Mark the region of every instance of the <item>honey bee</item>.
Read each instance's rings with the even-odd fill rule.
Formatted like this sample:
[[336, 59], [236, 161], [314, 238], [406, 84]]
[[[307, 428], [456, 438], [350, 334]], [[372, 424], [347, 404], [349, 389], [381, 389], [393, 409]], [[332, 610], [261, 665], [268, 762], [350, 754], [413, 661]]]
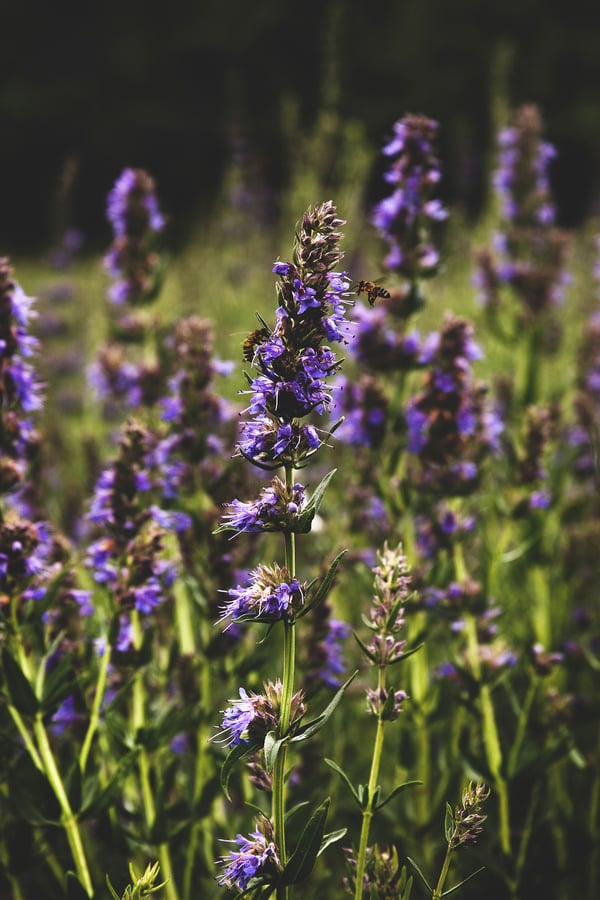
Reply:
[[256, 347], [264, 342], [269, 338], [271, 333], [268, 327], [264, 327], [254, 330], [248, 334], [243, 343], [243, 359], [247, 362], [251, 363], [253, 361]]
[[364, 280], [360, 280], [357, 284], [356, 291], [357, 295], [365, 293], [370, 306], [373, 306], [377, 298], [380, 297], [386, 299], [390, 297], [390, 293], [384, 288], [372, 281]]

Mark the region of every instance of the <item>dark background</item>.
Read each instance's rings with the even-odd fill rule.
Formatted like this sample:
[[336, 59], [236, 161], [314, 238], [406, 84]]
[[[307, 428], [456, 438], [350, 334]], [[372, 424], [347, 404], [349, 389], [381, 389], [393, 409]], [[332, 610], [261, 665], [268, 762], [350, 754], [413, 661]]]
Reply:
[[[342, 118], [362, 122], [369, 142], [378, 150], [397, 119], [409, 111], [439, 120], [446, 200], [462, 205], [468, 215], [476, 216], [485, 198], [487, 166], [494, 143], [493, 98], [498, 96], [498, 74], [504, 61], [506, 100], [511, 108], [523, 102], [537, 102], [545, 119], [546, 136], [560, 151], [552, 176], [562, 224], [571, 227], [600, 212], [600, 5], [596, 0], [493, 0], [327, 0], [292, 3], [285, 0], [208, 0], [166, 2], [38, 3], [15, 1], [3, 8], [0, 65], [0, 163], [3, 177], [0, 252], [37, 249], [56, 238], [56, 230], [66, 224], [80, 227], [91, 241], [106, 241], [109, 229], [104, 219], [105, 195], [124, 166], [144, 166], [158, 179], [161, 204], [179, 224], [180, 240], [196, 217], [209, 214], [235, 134], [242, 134], [274, 196], [286, 184], [287, 168], [280, 113], [282, 98], [293, 97], [298, 103], [302, 124], [309, 129], [317, 115], [332, 64], [339, 75], [338, 109]], [[70, 204], [65, 221], [57, 215], [57, 197], [62, 185], [69, 187]]]

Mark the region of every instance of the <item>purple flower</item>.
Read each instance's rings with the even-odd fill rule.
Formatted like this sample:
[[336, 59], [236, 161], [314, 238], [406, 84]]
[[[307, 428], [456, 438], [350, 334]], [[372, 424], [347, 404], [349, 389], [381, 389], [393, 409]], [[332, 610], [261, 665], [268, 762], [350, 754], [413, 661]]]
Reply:
[[394, 187], [392, 194], [382, 200], [374, 209], [372, 219], [373, 223], [390, 247], [385, 262], [387, 267], [396, 271], [411, 281], [434, 273], [439, 262], [439, 254], [430, 242], [431, 226], [447, 218], [447, 212], [438, 199], [430, 196], [440, 179], [440, 166], [434, 150], [438, 127], [437, 123], [422, 116], [408, 115], [394, 124], [394, 137], [383, 148], [384, 155], [393, 159], [384, 179]]
[[239, 833], [234, 840], [227, 843], [237, 844], [238, 850], [233, 850], [226, 856], [221, 857], [219, 861], [225, 868], [217, 878], [217, 883], [222, 887], [234, 887], [240, 891], [245, 891], [252, 879], [268, 875], [275, 876], [280, 868], [280, 861], [275, 843], [260, 831], [256, 830], [247, 838]]
[[275, 564], [271, 567], [260, 565], [250, 573], [250, 580], [246, 586], [229, 589], [228, 594], [232, 599], [223, 606], [221, 620], [227, 619], [234, 621], [244, 618], [255, 619], [259, 621], [278, 619], [285, 615], [290, 616], [300, 608], [303, 602], [304, 592], [297, 578], [291, 577], [288, 570]]
[[164, 228], [165, 221], [159, 209], [152, 177], [144, 170], [127, 168], [120, 175], [107, 198], [107, 217], [113, 228], [114, 241], [104, 258], [105, 268], [114, 280], [107, 294], [111, 302], [119, 306], [129, 303], [144, 303], [152, 300], [156, 293], [159, 273], [159, 258], [152, 246], [153, 237]]
[[263, 488], [255, 501], [243, 502], [235, 499], [228, 504], [229, 512], [223, 516], [224, 527], [240, 532], [285, 531], [294, 531], [298, 518], [305, 505], [305, 487], [298, 482], [289, 488], [276, 476], [268, 487]]
[[327, 622], [328, 632], [320, 645], [324, 658], [321, 669], [318, 673], [318, 678], [331, 688], [338, 688], [341, 683], [341, 678], [346, 670], [346, 664], [343, 658], [343, 652], [344, 646], [351, 633], [351, 628], [347, 623], [331, 617]]
[[261, 699], [257, 694], [248, 695], [244, 688], [239, 688], [240, 699], [230, 701], [232, 705], [223, 711], [223, 717], [218, 737], [225, 736], [221, 739], [230, 747], [244, 743], [249, 744], [251, 741], [248, 735], [248, 728], [257, 715], [257, 703]]

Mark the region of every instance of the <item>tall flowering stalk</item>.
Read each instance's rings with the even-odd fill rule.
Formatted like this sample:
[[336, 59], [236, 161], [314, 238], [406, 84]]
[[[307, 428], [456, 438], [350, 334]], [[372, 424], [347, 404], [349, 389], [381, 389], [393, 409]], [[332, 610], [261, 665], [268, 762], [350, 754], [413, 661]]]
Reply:
[[461, 804], [453, 808], [447, 802], [445, 821], [446, 852], [436, 886], [432, 888], [416, 863], [411, 860], [433, 900], [440, 900], [447, 893], [452, 892], [464, 884], [480, 872], [482, 868], [478, 869], [457, 885], [444, 892], [444, 888], [454, 853], [459, 848], [466, 848], [476, 842], [483, 829], [483, 825], [487, 817], [482, 811], [482, 804], [488, 799], [490, 792], [489, 788], [479, 780], [474, 787], [471, 782], [463, 792]]
[[37, 443], [37, 436], [32, 415], [42, 409], [42, 387], [31, 361], [32, 356], [38, 348], [38, 341], [29, 331], [30, 320], [36, 315], [32, 301], [13, 277], [13, 270], [8, 259], [2, 258], [0, 262], [0, 445], [2, 452], [0, 463], [0, 494], [7, 496], [23, 487], [31, 455]]
[[[494, 185], [500, 200], [500, 227], [494, 238], [494, 247], [480, 250], [476, 256], [475, 282], [491, 328], [495, 334], [508, 343], [522, 342], [524, 346], [520, 389], [525, 403], [537, 401], [539, 389], [540, 351], [556, 348], [558, 324], [552, 319], [555, 309], [563, 303], [570, 277], [566, 268], [569, 246], [568, 235], [554, 224], [556, 214], [549, 177], [550, 164], [557, 154], [554, 147], [543, 139], [543, 121], [539, 110], [534, 104], [526, 104], [518, 109], [510, 126], [501, 130], [498, 136], [498, 167], [494, 176]], [[517, 307], [507, 317], [507, 298], [512, 295]]]
[[[93, 892], [90, 871], [76, 808], [70, 796], [49, 731], [48, 723], [63, 697], [47, 690], [51, 679], [45, 647], [44, 616], [53, 595], [60, 593], [57, 584], [66, 557], [47, 523], [26, 518], [13, 497], [25, 491], [29, 476], [30, 453], [37, 441], [32, 415], [42, 407], [41, 386], [30, 359], [37, 348], [37, 341], [27, 330], [34, 313], [33, 302], [14, 279], [9, 260], [1, 259], [0, 265], [0, 632], [2, 639], [2, 686], [3, 700], [18, 734], [17, 755], [29, 758], [32, 782], [50, 791], [59, 807], [56, 817], [65, 833], [81, 890], [91, 897]], [[15, 881], [16, 896], [22, 895]]]
[[[96, 362], [90, 367], [90, 379], [109, 410], [118, 400], [128, 409], [156, 403], [163, 386], [156, 348], [151, 346], [151, 339], [158, 334], [158, 322], [145, 312], [160, 294], [164, 277], [164, 254], [159, 253], [158, 238], [167, 222], [159, 207], [155, 182], [151, 175], [143, 169], [126, 168], [118, 178], [107, 197], [107, 216], [113, 231], [113, 240], [104, 257], [104, 266], [111, 279], [107, 295], [113, 311], [110, 340], [100, 349]], [[133, 359], [126, 345], [142, 344], [141, 358]]]
[[[296, 471], [304, 468], [330, 435], [313, 424], [313, 417], [326, 413], [332, 405], [332, 389], [328, 381], [341, 365], [329, 343], [346, 341], [350, 329], [345, 317], [349, 296], [350, 278], [335, 271], [342, 257], [339, 245], [343, 223], [331, 201], [305, 212], [297, 232], [292, 261], [276, 261], [272, 271], [279, 276], [279, 303], [273, 328], [264, 322], [244, 342], [244, 356], [256, 374], [248, 375], [248, 417], [242, 421], [238, 452], [252, 464], [267, 471], [282, 469], [252, 502], [231, 501], [222, 526], [237, 533], [280, 532], [284, 540], [284, 564], [260, 565], [250, 574], [249, 583], [230, 590], [221, 617], [229, 622], [254, 621], [283, 626], [283, 669], [275, 724], [258, 748], [263, 750], [272, 786], [272, 820], [251, 845], [243, 838], [239, 852], [233, 855], [221, 881], [244, 890], [254, 878], [275, 879], [279, 898], [287, 897], [289, 885], [298, 880], [298, 848], [289, 856], [285, 828], [285, 792], [288, 745], [299, 723], [293, 721], [296, 656], [296, 622], [311, 606], [325, 599], [337, 562], [317, 588], [299, 580], [296, 570], [296, 534], [308, 532], [331, 474], [325, 478], [308, 500], [304, 484], [296, 480]], [[316, 812], [308, 833], [323, 827], [327, 808], [325, 804]], [[310, 869], [316, 856], [312, 853]]]
[[440, 255], [433, 240], [434, 225], [446, 219], [447, 212], [435, 192], [441, 177], [440, 164], [436, 154], [438, 123], [424, 116], [410, 114], [395, 122], [393, 136], [383, 149], [383, 154], [392, 161], [384, 177], [392, 187], [392, 193], [377, 204], [373, 213], [372, 222], [389, 245], [389, 251], [384, 261], [386, 268], [402, 277], [408, 283], [408, 296], [411, 307], [418, 308], [423, 302], [419, 287], [419, 280], [433, 276], [439, 267]]
[[358, 640], [370, 664], [377, 669], [377, 685], [367, 690], [368, 711], [376, 717], [377, 725], [368, 784], [352, 791], [362, 810], [362, 823], [358, 850], [355, 859], [349, 858], [355, 865], [354, 880], [354, 900], [362, 900], [370, 886], [369, 879], [365, 879], [368, 854], [374, 852], [369, 847], [369, 837], [372, 819], [376, 811], [389, 802], [406, 784], [399, 786], [385, 799], [380, 799], [379, 776], [383, 750], [385, 724], [398, 719], [407, 696], [405, 690], [393, 688], [388, 681], [388, 670], [408, 656], [406, 640], [400, 637], [404, 624], [404, 604], [409, 595], [410, 579], [406, 559], [400, 546], [391, 551], [386, 544], [379, 556], [379, 565], [374, 568], [375, 582], [375, 592], [367, 623], [372, 635], [368, 645]]
[[[130, 421], [124, 430], [116, 457], [98, 479], [88, 515], [89, 522], [101, 533], [89, 545], [85, 561], [96, 584], [106, 590], [113, 635], [111, 646], [104, 649], [102, 686], [106, 685], [106, 672], [112, 652], [115, 666], [134, 663], [130, 720], [132, 731], [140, 740], [138, 766], [145, 832], [150, 835], [159, 828], [159, 815], [153, 782], [157, 777], [153, 769], [151, 754], [140, 738], [148, 726], [148, 701], [144, 662], [148, 662], [143, 649], [154, 614], [170, 596], [177, 573], [177, 564], [166, 551], [169, 534], [183, 532], [190, 524], [189, 516], [180, 511], [166, 511], [153, 502], [157, 491], [152, 464], [156, 436], [140, 424]], [[172, 867], [168, 841], [156, 841], [161, 868], [166, 878], [166, 894], [169, 900], [177, 900], [178, 893]]]

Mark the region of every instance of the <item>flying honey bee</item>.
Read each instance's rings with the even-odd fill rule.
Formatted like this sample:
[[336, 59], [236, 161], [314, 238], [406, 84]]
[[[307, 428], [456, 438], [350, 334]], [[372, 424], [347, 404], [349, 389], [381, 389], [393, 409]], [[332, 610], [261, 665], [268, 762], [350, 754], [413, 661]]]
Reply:
[[259, 329], [254, 330], [248, 334], [243, 343], [243, 359], [247, 362], [252, 362], [254, 358], [256, 347], [266, 341], [269, 337], [271, 333], [267, 326]]
[[390, 293], [386, 289], [372, 281], [364, 280], [360, 280], [357, 284], [356, 291], [357, 295], [365, 293], [370, 306], [373, 306], [377, 298], [380, 297], [386, 299], [390, 297]]

